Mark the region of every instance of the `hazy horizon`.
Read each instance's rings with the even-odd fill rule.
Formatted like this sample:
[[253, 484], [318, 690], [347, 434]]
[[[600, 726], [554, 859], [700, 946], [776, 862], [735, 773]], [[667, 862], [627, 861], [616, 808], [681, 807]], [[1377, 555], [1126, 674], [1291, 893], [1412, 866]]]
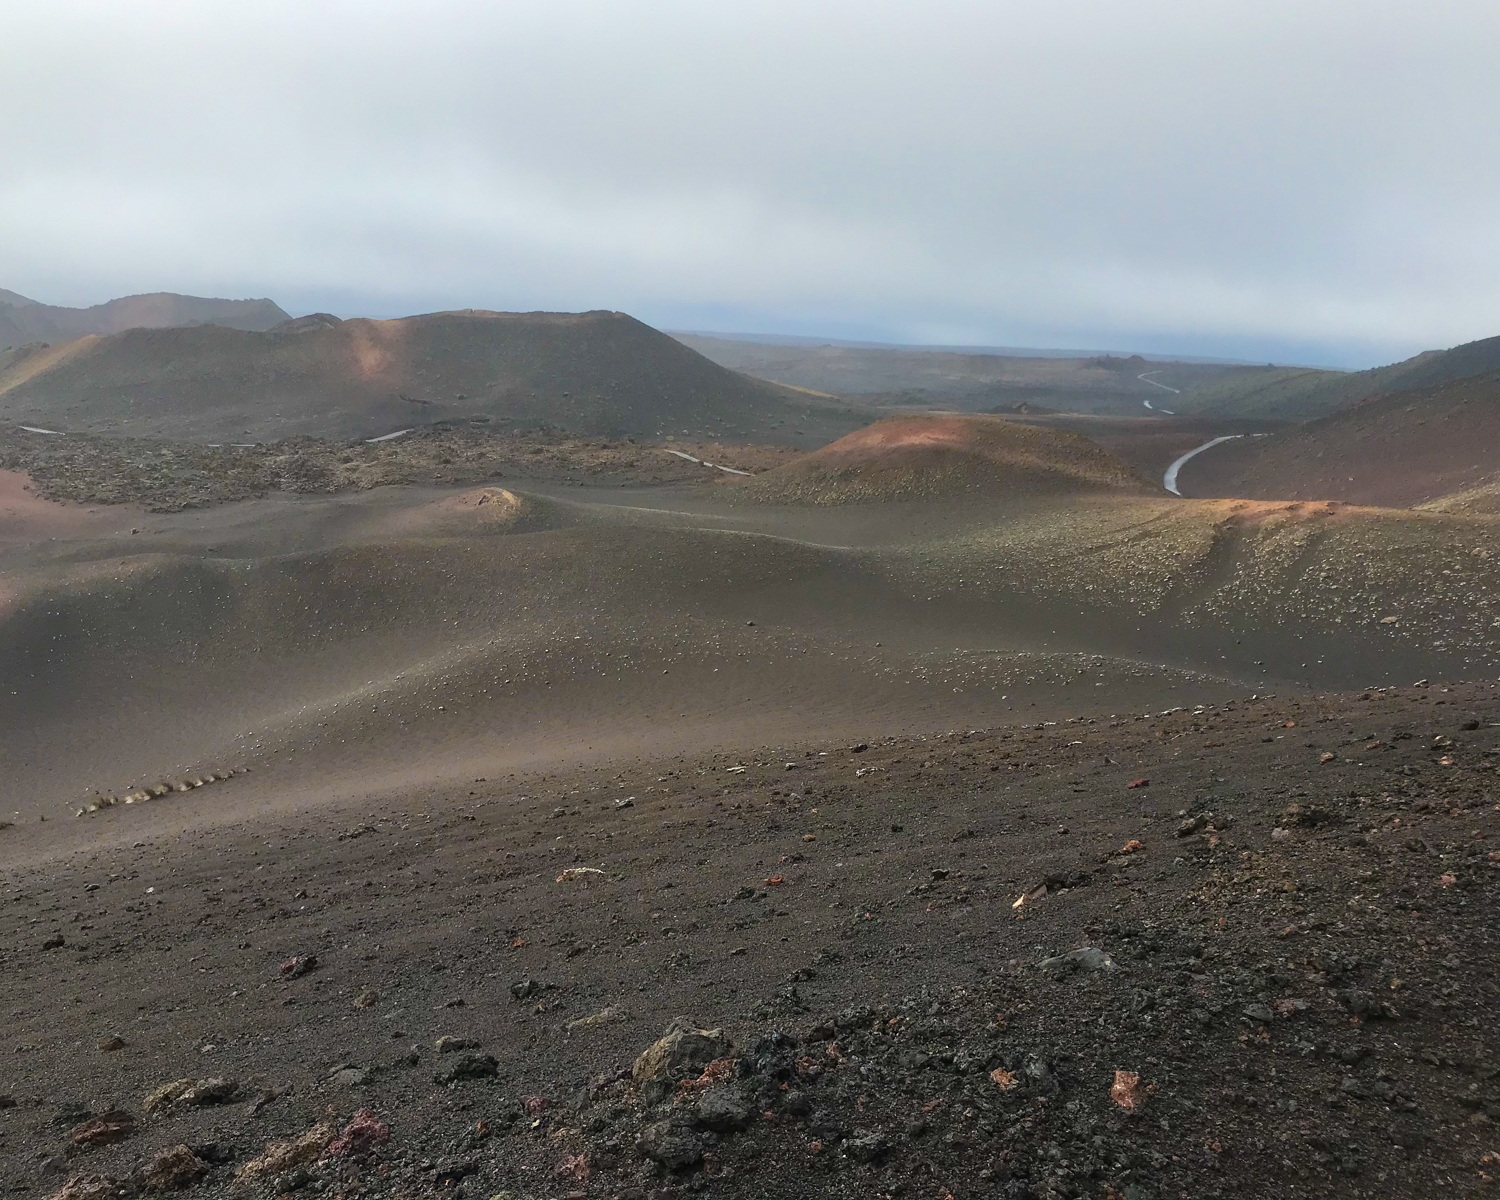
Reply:
[[625, 310], [658, 327], [906, 344], [1072, 348], [1363, 367], [1500, 333], [1500, 164], [1482, 150], [1500, 109], [1499, 9], [1470, 0], [1437, 3], [1231, 2], [1193, 10], [1161, 0], [862, 5], [831, 0], [810, 10], [778, 0], [704, 7], [683, 0], [399, 3], [267, 4], [241, 11], [152, 0], [129, 6], [23, 0], [10, 8], [0, 49], [0, 98], [11, 117], [0, 131], [0, 286], [48, 303], [81, 306], [149, 290], [274, 299], [289, 311], [382, 315], [456, 308]]

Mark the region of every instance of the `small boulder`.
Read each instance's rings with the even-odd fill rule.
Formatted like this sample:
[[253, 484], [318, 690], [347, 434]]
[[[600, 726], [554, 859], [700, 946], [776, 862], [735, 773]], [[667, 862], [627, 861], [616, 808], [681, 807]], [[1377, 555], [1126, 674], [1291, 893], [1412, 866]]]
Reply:
[[119, 1185], [115, 1180], [103, 1175], [85, 1173], [72, 1176], [63, 1186], [49, 1196], [47, 1200], [115, 1200], [120, 1190]]
[[317, 968], [319, 964], [316, 954], [295, 955], [281, 962], [278, 969], [281, 977], [285, 979], [295, 979], [304, 976]]
[[391, 1133], [389, 1125], [378, 1118], [372, 1109], [364, 1108], [356, 1112], [340, 1134], [328, 1145], [326, 1153], [331, 1157], [342, 1158], [363, 1156], [378, 1146], [390, 1141]]
[[334, 1136], [334, 1127], [326, 1124], [318, 1124], [295, 1138], [268, 1144], [262, 1154], [246, 1163], [235, 1175], [241, 1182], [274, 1178], [294, 1169], [314, 1162], [321, 1157]]
[[1326, 808], [1312, 804], [1292, 803], [1284, 808], [1279, 824], [1287, 828], [1297, 827], [1312, 828], [1338, 823], [1340, 819], [1337, 814]]
[[673, 1171], [689, 1168], [702, 1161], [705, 1149], [704, 1139], [688, 1124], [680, 1120], [669, 1119], [652, 1123], [641, 1132], [636, 1143], [638, 1151], [645, 1157]]
[[462, 1053], [434, 1075], [435, 1083], [446, 1084], [473, 1079], [493, 1078], [498, 1075], [498, 1060], [491, 1055], [478, 1053]]
[[1393, 1008], [1372, 993], [1358, 989], [1334, 991], [1334, 997], [1351, 1015], [1367, 1020], [1389, 1019], [1395, 1015]]
[[136, 1130], [135, 1116], [125, 1110], [111, 1110], [81, 1123], [70, 1132], [70, 1139], [73, 1145], [84, 1149], [114, 1144], [132, 1135]]
[[139, 1170], [138, 1177], [141, 1186], [145, 1191], [161, 1193], [181, 1190], [190, 1187], [208, 1173], [209, 1165], [197, 1156], [188, 1146], [180, 1144], [161, 1151], [145, 1163]]
[[186, 1107], [207, 1107], [231, 1103], [239, 1093], [239, 1085], [237, 1080], [216, 1077], [197, 1081], [179, 1096], [174, 1103]]
[[530, 978], [526, 978], [511, 984], [510, 991], [514, 1000], [521, 1001], [527, 1000], [542, 990], [542, 985], [536, 980]]
[[692, 1109], [694, 1126], [720, 1134], [731, 1133], [742, 1129], [749, 1123], [751, 1114], [738, 1089], [731, 1086], [715, 1086], [704, 1091]]
[[1040, 968], [1058, 977], [1080, 972], [1092, 973], [1113, 971], [1117, 968], [1114, 960], [1102, 950], [1096, 947], [1082, 947], [1064, 954], [1042, 959], [1039, 964]]
[[671, 1024], [664, 1035], [637, 1058], [632, 1068], [632, 1078], [649, 1103], [655, 1103], [669, 1095], [676, 1083], [683, 1078], [696, 1077], [712, 1061], [729, 1055], [733, 1045], [720, 1030], [700, 1029], [681, 1018]]
[[143, 1107], [147, 1113], [161, 1112], [172, 1107], [186, 1094], [194, 1088], [194, 1081], [190, 1079], [177, 1079], [159, 1087], [146, 1096], [143, 1102]]
[[877, 1162], [888, 1155], [892, 1149], [890, 1141], [886, 1136], [878, 1132], [861, 1132], [846, 1140], [843, 1147], [846, 1154], [856, 1161], [864, 1163]]

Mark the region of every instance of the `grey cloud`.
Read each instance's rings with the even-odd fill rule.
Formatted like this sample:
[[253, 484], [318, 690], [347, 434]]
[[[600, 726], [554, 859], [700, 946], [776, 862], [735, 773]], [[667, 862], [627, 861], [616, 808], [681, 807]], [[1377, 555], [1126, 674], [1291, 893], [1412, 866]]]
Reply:
[[625, 308], [658, 323], [858, 334], [917, 340], [1106, 346], [1359, 363], [1500, 332], [1500, 163], [1488, 147], [1500, 110], [1500, 9], [1489, 2], [1094, 0], [686, 3], [673, 0], [212, 5], [136, 0], [131, 6], [19, 0], [0, 22], [0, 285], [68, 304], [153, 288], [274, 296], [293, 306], [386, 312], [449, 306]]

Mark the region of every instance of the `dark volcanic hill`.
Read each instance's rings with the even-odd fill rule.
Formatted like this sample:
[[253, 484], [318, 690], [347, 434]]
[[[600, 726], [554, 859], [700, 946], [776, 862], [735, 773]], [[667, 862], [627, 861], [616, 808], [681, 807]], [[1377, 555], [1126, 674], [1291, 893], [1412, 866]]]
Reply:
[[58, 429], [206, 441], [262, 441], [303, 434], [356, 439], [455, 419], [513, 428], [542, 428], [594, 435], [668, 437], [684, 434], [821, 443], [861, 423], [834, 402], [727, 370], [628, 315], [608, 312], [515, 314], [468, 310], [381, 321], [313, 315], [259, 333], [216, 326], [137, 330], [30, 352], [13, 352], [8, 366], [0, 358], [0, 419]]
[[1277, 368], [1213, 381], [1185, 393], [1175, 404], [1176, 411], [1191, 414], [1301, 421], [1315, 419], [1373, 397], [1430, 388], [1500, 370], [1500, 336], [1437, 351], [1427, 351], [1397, 363], [1360, 372], [1339, 372], [1298, 368]]
[[[1333, 499], [1352, 503], [1405, 507], [1444, 502], [1456, 494], [1475, 493], [1457, 507], [1476, 510], [1488, 507], [1482, 499], [1500, 484], [1500, 369], [1485, 374], [1372, 398], [1278, 435], [1226, 445], [1195, 458], [1184, 467], [1181, 477], [1185, 495], [1239, 496], [1257, 499]], [[1432, 359], [1430, 369], [1440, 374], [1442, 362]], [[1479, 361], [1478, 353], [1470, 353], [1467, 361]], [[1500, 351], [1500, 339], [1491, 340], [1496, 351]], [[1469, 351], [1492, 343], [1476, 343]]]
[[249, 330], [265, 330], [287, 319], [288, 314], [269, 299], [230, 300], [163, 293], [129, 296], [86, 308], [70, 308], [44, 304], [0, 288], [0, 350], [37, 342], [54, 343], [84, 336], [113, 334], [132, 328], [157, 328], [211, 324]]

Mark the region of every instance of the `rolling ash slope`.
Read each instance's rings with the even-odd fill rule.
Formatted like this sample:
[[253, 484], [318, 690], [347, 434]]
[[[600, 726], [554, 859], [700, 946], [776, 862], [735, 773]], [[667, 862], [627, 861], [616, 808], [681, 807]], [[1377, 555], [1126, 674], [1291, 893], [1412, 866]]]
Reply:
[[[1271, 437], [1226, 446], [1192, 460], [1183, 470], [1184, 490], [1191, 495], [1239, 496], [1260, 499], [1334, 499], [1353, 503], [1405, 507], [1445, 503], [1458, 492], [1488, 496], [1500, 482], [1500, 370], [1483, 375], [1367, 399], [1324, 418]], [[1472, 511], [1486, 511], [1476, 498], [1465, 505]]]

